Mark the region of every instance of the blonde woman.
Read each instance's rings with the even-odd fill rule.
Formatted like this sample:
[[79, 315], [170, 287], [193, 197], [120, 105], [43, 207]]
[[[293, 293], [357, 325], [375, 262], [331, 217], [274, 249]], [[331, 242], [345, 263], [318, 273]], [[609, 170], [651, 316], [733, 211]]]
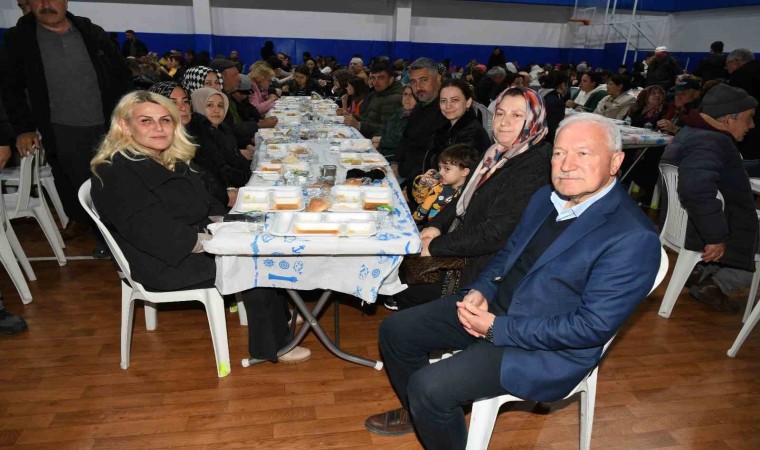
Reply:
[[[114, 110], [109, 131], [91, 163], [93, 175], [91, 196], [103, 222], [109, 227], [130, 265], [134, 279], [154, 291], [170, 291], [213, 287], [216, 272], [214, 258], [204, 253], [201, 243], [210, 237], [204, 231], [210, 217], [224, 212], [223, 206], [210, 197], [198, 173], [189, 166], [196, 150], [183, 128], [178, 110], [171, 101], [158, 94], [145, 91], [137, 91], [124, 96]], [[255, 289], [242, 292], [249, 318], [256, 318], [249, 328], [249, 350], [255, 358], [277, 361], [277, 350], [287, 343], [289, 336], [287, 304], [283, 295], [275, 289]], [[311, 353], [307, 349], [297, 348], [282, 357], [280, 361], [299, 362], [309, 358]]]
[[265, 61], [259, 61], [253, 64], [248, 75], [252, 82], [252, 87], [249, 99], [250, 103], [255, 107], [263, 117], [274, 105], [278, 98], [276, 94], [269, 94], [269, 89], [271, 85], [271, 81], [275, 74], [272, 68]]

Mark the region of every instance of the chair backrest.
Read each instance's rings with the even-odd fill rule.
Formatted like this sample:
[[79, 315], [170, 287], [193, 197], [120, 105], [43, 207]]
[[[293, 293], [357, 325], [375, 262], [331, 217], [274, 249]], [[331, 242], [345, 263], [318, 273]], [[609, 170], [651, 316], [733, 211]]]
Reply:
[[[30, 209], [29, 205], [31, 196], [32, 184], [39, 184], [37, 173], [38, 171], [38, 156], [35, 154], [21, 158], [19, 166], [19, 177], [17, 189], [16, 205], [11, 206], [12, 212], [11, 217], [17, 217], [20, 211], [26, 211]], [[40, 191], [38, 185], [38, 196]]]
[[92, 201], [91, 194], [91, 180], [87, 180], [80, 188], [78, 194], [79, 200], [84, 209], [94, 221], [105, 240], [117, 264], [122, 272], [124, 277], [132, 288], [144, 294], [146, 289], [140, 284], [134, 281], [131, 277], [131, 273], [129, 265], [121, 250], [109, 230], [100, 219]]
[[480, 117], [482, 125], [488, 134], [493, 143], [492, 129], [493, 113], [484, 105], [477, 102], [473, 102], [472, 106]]
[[661, 163], [659, 167], [665, 186], [665, 190], [668, 202], [667, 207], [666, 219], [660, 234], [660, 240], [662, 244], [667, 246], [676, 251], [680, 250], [684, 243], [688, 219], [688, 215], [685, 209], [681, 205], [677, 190], [678, 182], [678, 167], [669, 164]]
[[[666, 217], [660, 236], [661, 243], [676, 251], [680, 251], [685, 241], [688, 218], [688, 214], [681, 204], [677, 191], [678, 183], [678, 167], [664, 163], [659, 165], [662, 178], [664, 182], [668, 203]], [[724, 199], [722, 193], [718, 190], [716, 198], [724, 204]]]

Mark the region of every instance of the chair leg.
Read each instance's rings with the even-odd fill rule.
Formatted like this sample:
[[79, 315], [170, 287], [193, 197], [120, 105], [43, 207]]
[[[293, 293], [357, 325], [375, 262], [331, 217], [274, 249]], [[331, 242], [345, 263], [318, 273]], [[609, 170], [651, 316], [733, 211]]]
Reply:
[[63, 229], [65, 229], [69, 221], [69, 219], [65, 212], [52, 177], [40, 177], [40, 183], [47, 193], [60, 220]]
[[690, 274], [695, 266], [701, 258], [701, 254], [693, 251], [682, 249], [680, 251], [661, 305], [658, 314], [664, 318], [669, 318], [676, 302]]
[[131, 340], [133, 324], [134, 308], [134, 300], [132, 297], [132, 288], [122, 281], [122, 306], [121, 329], [121, 361], [120, 365], [123, 370], [126, 370], [129, 366], [130, 362]]
[[589, 450], [593, 425], [598, 368], [597, 367], [590, 375], [585, 382], [586, 384], [585, 389], [580, 392], [580, 441], [579, 446], [580, 450]]
[[735, 357], [741, 347], [746, 339], [760, 320], [760, 302], [753, 309], [748, 319], [744, 324], [732, 346], [727, 353], [729, 357]]
[[30, 304], [33, 300], [32, 296], [23, 274], [17, 262], [12, 248], [5, 235], [0, 235], [0, 258], [20, 296], [24, 304]]
[[66, 258], [63, 250], [64, 246], [62, 244], [63, 240], [57, 227], [53, 222], [49, 212], [45, 206], [41, 205], [34, 208], [33, 209], [34, 216], [40, 225], [58, 261], [59, 266], [63, 266], [66, 265]]
[[498, 413], [500, 407], [503, 403], [500, 396], [487, 399], [479, 400], [473, 403], [470, 420], [466, 450], [487, 450]]
[[149, 331], [155, 331], [157, 327], [157, 305], [154, 303], [148, 301], [144, 301], [144, 309], [146, 328]]
[[9, 243], [21, 267], [24, 271], [29, 281], [36, 281], [36, 276], [22, 247], [9, 221], [6, 224], [6, 234]]
[[224, 302], [220, 295], [211, 295], [205, 298], [205, 305], [210, 328], [217, 365], [218, 378], [226, 377], [231, 371], [228, 341], [224, 306]]
[[755, 272], [752, 279], [750, 290], [743, 318], [742, 319], [742, 323], [745, 323], [754, 307], [755, 300], [757, 293], [758, 289], [758, 285], [760, 282], [760, 261], [755, 261]]
[[235, 295], [237, 306], [237, 310], [239, 318], [240, 324], [242, 326], [248, 326], [247, 313], [243, 303], [242, 294], [238, 292]]

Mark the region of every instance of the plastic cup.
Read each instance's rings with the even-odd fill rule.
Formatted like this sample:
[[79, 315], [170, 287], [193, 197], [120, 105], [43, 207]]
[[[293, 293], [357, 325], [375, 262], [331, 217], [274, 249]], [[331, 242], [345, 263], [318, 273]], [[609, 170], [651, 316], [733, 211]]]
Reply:
[[246, 223], [250, 232], [257, 233], [263, 233], [265, 226], [265, 220], [266, 216], [264, 212], [258, 211], [250, 211], [244, 213]]

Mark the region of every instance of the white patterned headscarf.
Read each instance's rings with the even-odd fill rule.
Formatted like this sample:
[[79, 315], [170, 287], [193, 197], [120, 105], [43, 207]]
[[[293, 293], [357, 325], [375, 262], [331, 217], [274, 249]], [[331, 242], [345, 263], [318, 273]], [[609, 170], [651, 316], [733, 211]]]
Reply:
[[213, 72], [216, 73], [218, 79], [221, 87], [223, 88], [223, 82], [221, 74], [210, 67], [202, 66], [195, 66], [188, 69], [185, 73], [181, 83], [188, 95], [190, 95], [197, 89], [205, 87], [205, 81], [209, 72]]

